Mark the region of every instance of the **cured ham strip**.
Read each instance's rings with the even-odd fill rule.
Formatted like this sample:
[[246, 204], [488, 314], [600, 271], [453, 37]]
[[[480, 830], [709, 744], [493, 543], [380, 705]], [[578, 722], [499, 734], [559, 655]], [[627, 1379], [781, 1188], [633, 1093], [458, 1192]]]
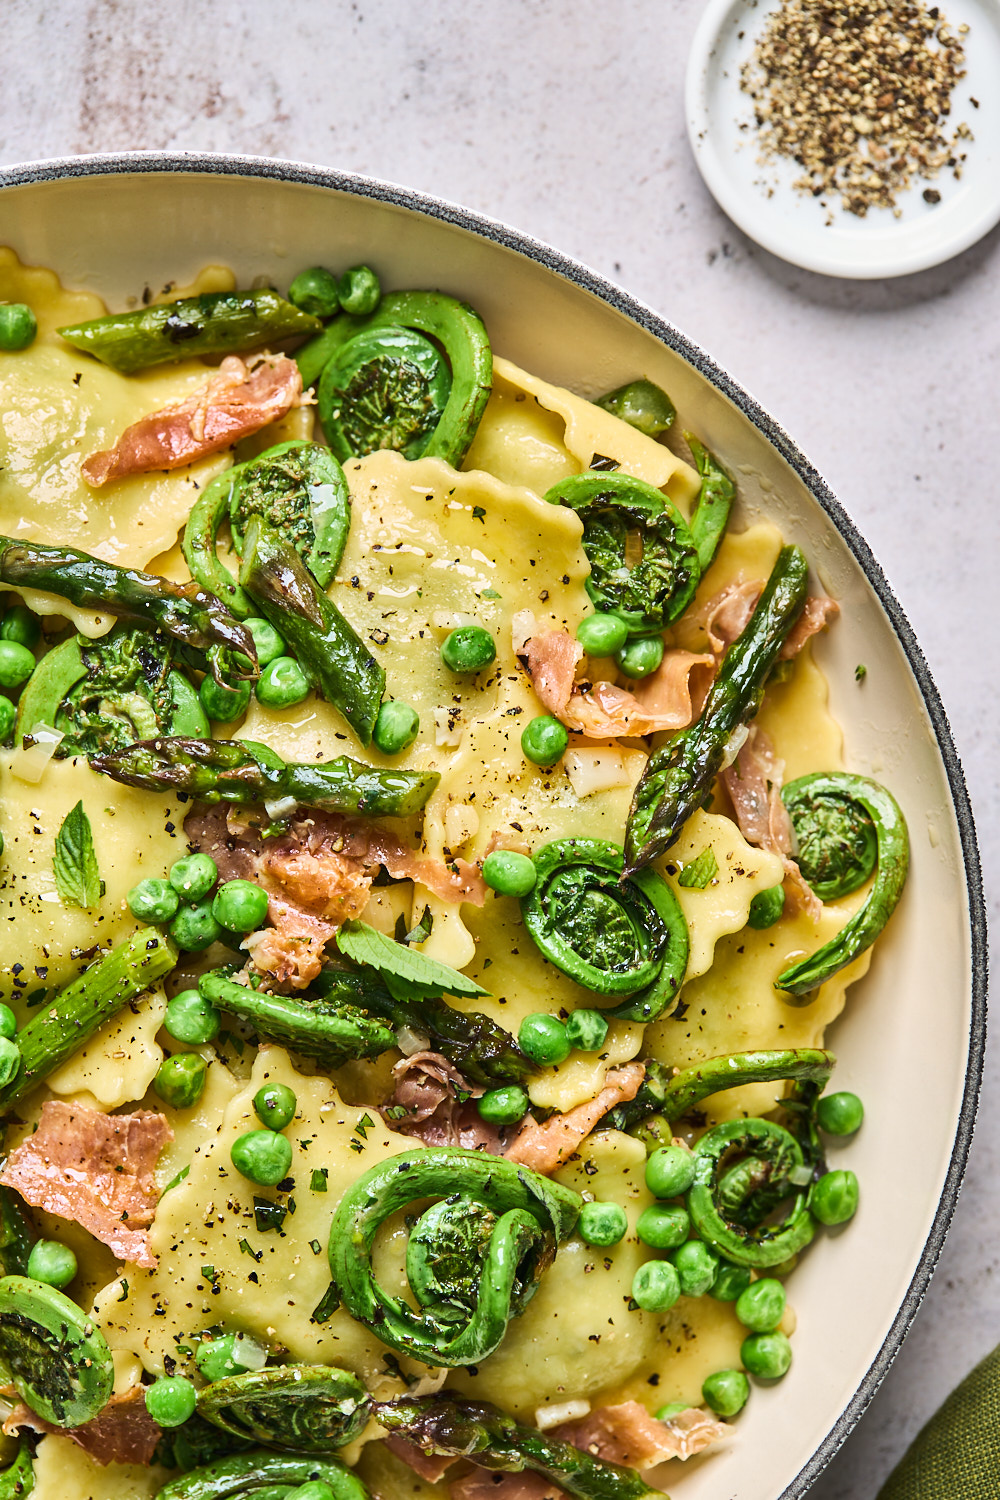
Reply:
[[517, 1473], [491, 1471], [476, 1467], [472, 1472], [452, 1482], [450, 1486], [451, 1500], [571, 1500], [567, 1492], [550, 1480], [534, 1471], [527, 1470]]
[[786, 640], [779, 654], [779, 660], [789, 660], [795, 657], [811, 637], [827, 627], [837, 619], [840, 613], [840, 606], [836, 601], [826, 596], [811, 596], [807, 600], [801, 615]]
[[505, 1153], [506, 1157], [546, 1176], [562, 1165], [592, 1131], [604, 1115], [618, 1104], [634, 1098], [645, 1077], [645, 1065], [639, 1061], [609, 1070], [604, 1086], [594, 1098], [561, 1115], [554, 1115], [541, 1124], [531, 1120], [525, 1122], [519, 1135]]
[[68, 1429], [50, 1424], [23, 1405], [16, 1406], [3, 1423], [3, 1433], [10, 1435], [23, 1426], [39, 1432], [67, 1437], [103, 1466], [113, 1463], [149, 1466], [163, 1431], [146, 1411], [144, 1387], [137, 1385], [124, 1393], [113, 1395], [97, 1417], [79, 1427]]
[[149, 414], [127, 428], [112, 449], [94, 453], [80, 466], [84, 479], [94, 488], [132, 474], [179, 468], [230, 446], [284, 416], [302, 395], [302, 381], [296, 362], [283, 355], [262, 357], [252, 366], [233, 354], [222, 360], [217, 373], [185, 400]]
[[457, 1460], [453, 1455], [446, 1456], [427, 1454], [399, 1433], [393, 1433], [383, 1439], [385, 1447], [423, 1479], [431, 1483], [437, 1483], [445, 1473]]
[[382, 865], [393, 878], [416, 880], [444, 901], [484, 904], [486, 888], [479, 871], [461, 859], [449, 864], [423, 857], [406, 848], [395, 835], [363, 820], [320, 811], [299, 810], [285, 835], [264, 840], [259, 829], [237, 811], [197, 808], [185, 819], [185, 830], [191, 845], [213, 856], [223, 880], [238, 878], [255, 880], [268, 891], [270, 928], [253, 935], [245, 944], [257, 968], [280, 985], [302, 990], [319, 974], [325, 945], [345, 921], [360, 914], [367, 902], [370, 886]]
[[668, 1422], [662, 1422], [651, 1416], [638, 1401], [628, 1401], [620, 1404], [596, 1409], [583, 1418], [555, 1427], [553, 1435], [603, 1460], [641, 1471], [649, 1469], [671, 1458], [687, 1459], [728, 1435], [732, 1431], [708, 1413], [697, 1408], [689, 1408]]
[[429, 1146], [480, 1150], [496, 1155], [504, 1154], [500, 1133], [496, 1126], [482, 1119], [472, 1101], [484, 1093], [483, 1087], [469, 1082], [443, 1055], [430, 1051], [421, 1051], [401, 1060], [393, 1068], [395, 1087], [391, 1098], [381, 1111], [388, 1124], [396, 1131], [416, 1137]]
[[150, 1249], [147, 1232], [160, 1194], [152, 1173], [161, 1150], [174, 1135], [165, 1117], [152, 1111], [126, 1115], [106, 1115], [97, 1110], [60, 1101], [45, 1101], [37, 1130], [11, 1153], [0, 1176], [0, 1183], [17, 1191], [29, 1204], [80, 1224], [111, 1249], [118, 1259], [153, 1269], [157, 1262]]
[[780, 795], [785, 763], [777, 757], [767, 736], [755, 725], [751, 730], [734, 763], [721, 773], [721, 778], [732, 803], [738, 826], [748, 843], [781, 856], [785, 873], [786, 896], [791, 898], [794, 909], [806, 911], [814, 921], [818, 920], [823, 905], [804, 879], [792, 856], [794, 844], [791, 821]]
[[693, 653], [679, 648], [666, 651], [660, 668], [633, 692], [606, 681], [577, 683], [574, 676], [585, 653], [579, 643], [564, 630], [531, 634], [535, 622], [529, 611], [519, 611], [512, 622], [514, 648], [532, 680], [533, 687], [542, 705], [568, 727], [590, 738], [605, 739], [687, 727], [697, 715], [716, 665], [713, 655]]

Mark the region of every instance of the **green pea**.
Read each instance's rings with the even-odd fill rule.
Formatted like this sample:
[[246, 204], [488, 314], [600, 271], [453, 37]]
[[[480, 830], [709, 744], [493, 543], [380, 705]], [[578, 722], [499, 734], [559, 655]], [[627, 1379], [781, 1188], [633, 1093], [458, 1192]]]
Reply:
[[293, 1120], [297, 1107], [297, 1099], [293, 1090], [285, 1084], [276, 1083], [263, 1086], [254, 1096], [253, 1103], [255, 1112], [264, 1125], [271, 1131], [281, 1131]]
[[171, 886], [184, 901], [193, 903], [199, 901], [209, 893], [218, 879], [218, 870], [215, 862], [209, 854], [198, 852], [181, 858], [172, 865], [168, 873], [168, 878]]
[[336, 1500], [333, 1488], [323, 1480], [311, 1480], [287, 1492], [286, 1500]]
[[599, 1051], [605, 1043], [609, 1027], [607, 1019], [601, 1011], [585, 1008], [580, 1008], [571, 1013], [566, 1023], [566, 1030], [571, 1046], [580, 1050], [594, 1052]]
[[71, 1248], [55, 1240], [39, 1239], [32, 1248], [27, 1260], [27, 1275], [37, 1281], [61, 1289], [67, 1286], [76, 1276], [78, 1267], [77, 1258]]
[[641, 679], [652, 675], [662, 663], [664, 652], [664, 642], [662, 636], [647, 636], [631, 640], [615, 654], [615, 660], [622, 673], [630, 679]]
[[217, 683], [212, 676], [205, 675], [199, 687], [198, 694], [201, 705], [207, 718], [214, 722], [228, 724], [242, 717], [248, 711], [251, 693], [251, 685], [247, 682], [243, 682], [235, 689], [225, 687]]
[[196, 1366], [206, 1381], [213, 1382], [243, 1372], [253, 1367], [240, 1356], [247, 1352], [250, 1341], [237, 1334], [224, 1334], [199, 1343], [195, 1356]]
[[855, 1174], [848, 1170], [837, 1170], [826, 1173], [813, 1186], [809, 1199], [809, 1207], [816, 1218], [825, 1226], [834, 1226], [849, 1221], [857, 1211], [859, 1199], [859, 1184]]
[[37, 332], [37, 321], [31, 308], [22, 303], [2, 303], [0, 307], [0, 350], [11, 352], [22, 350], [32, 344]]
[[420, 723], [418, 712], [409, 704], [399, 699], [389, 699], [381, 703], [371, 735], [376, 748], [386, 755], [396, 755], [401, 753], [416, 739]]
[[146, 878], [127, 893], [126, 900], [132, 915], [140, 922], [167, 923], [176, 915], [180, 902], [179, 895], [168, 880], [157, 878]]
[[5, 696], [0, 696], [0, 740], [8, 741], [13, 732], [16, 719], [16, 709], [10, 699]]
[[197, 1103], [205, 1086], [207, 1071], [207, 1063], [197, 1052], [177, 1054], [165, 1060], [160, 1066], [153, 1080], [153, 1089], [165, 1103], [176, 1109], [188, 1109]]
[[727, 1369], [715, 1372], [707, 1377], [702, 1386], [702, 1397], [705, 1405], [719, 1416], [726, 1418], [734, 1417], [744, 1406], [749, 1398], [750, 1390], [749, 1382], [744, 1372], [734, 1369]]
[[641, 379], [630, 382], [598, 399], [595, 404], [612, 413], [633, 427], [651, 437], [655, 437], [670, 428], [676, 417], [676, 409], [667, 394], [650, 380]]
[[288, 290], [288, 300], [295, 306], [315, 317], [328, 318], [336, 314], [340, 306], [337, 277], [326, 268], [317, 266], [301, 271], [293, 280]]
[[581, 1210], [577, 1224], [577, 1232], [584, 1243], [597, 1247], [607, 1247], [619, 1243], [626, 1234], [628, 1227], [627, 1217], [624, 1209], [615, 1202], [586, 1202]]
[[735, 1302], [751, 1283], [750, 1270], [724, 1261], [720, 1267], [714, 1283], [710, 1289], [710, 1295], [717, 1300], [731, 1302]]
[[500, 895], [518, 898], [527, 895], [535, 886], [537, 874], [532, 858], [517, 852], [497, 849], [491, 852], [486, 858], [482, 867], [482, 873], [485, 884]]
[[41, 636], [41, 623], [37, 615], [21, 603], [9, 609], [0, 623], [0, 639], [13, 641], [33, 650], [39, 643]]
[[779, 884], [759, 892], [753, 897], [749, 908], [748, 925], [755, 930], [764, 930], [774, 925], [782, 915], [785, 899], [784, 887]]
[[211, 901], [207, 900], [196, 904], [181, 906], [168, 928], [170, 934], [180, 949], [189, 952], [202, 952], [223, 936], [223, 930], [213, 914]]
[[817, 1123], [824, 1131], [835, 1136], [847, 1136], [853, 1134], [860, 1128], [864, 1118], [864, 1107], [860, 1098], [854, 1093], [844, 1091], [819, 1098], [816, 1110]]
[[375, 311], [381, 298], [381, 289], [379, 280], [375, 272], [366, 265], [359, 265], [344, 271], [337, 284], [337, 288], [340, 304], [347, 314], [358, 316], [367, 316]]
[[36, 665], [33, 653], [25, 646], [11, 640], [0, 640], [0, 687], [11, 689], [20, 686], [30, 677]]
[[786, 1296], [782, 1283], [774, 1278], [763, 1278], [753, 1283], [745, 1289], [736, 1301], [735, 1310], [737, 1318], [743, 1325], [755, 1332], [770, 1332], [777, 1328], [785, 1311]]
[[780, 1379], [787, 1373], [792, 1361], [792, 1350], [788, 1338], [781, 1332], [754, 1333], [746, 1338], [741, 1345], [740, 1358], [748, 1373], [762, 1379]]
[[510, 1124], [522, 1119], [529, 1107], [529, 1099], [527, 1094], [519, 1085], [504, 1085], [486, 1092], [477, 1101], [478, 1112], [485, 1121], [497, 1124]]
[[255, 694], [260, 704], [279, 709], [293, 707], [302, 702], [311, 692], [310, 683], [298, 661], [294, 657], [285, 655], [274, 658], [262, 670], [255, 687]]
[[638, 1238], [645, 1244], [654, 1249], [674, 1249], [686, 1242], [690, 1229], [690, 1216], [685, 1208], [658, 1203], [649, 1206], [641, 1213], [637, 1225]]
[[620, 617], [610, 613], [596, 613], [584, 618], [576, 628], [576, 637], [586, 653], [593, 657], [610, 657], [624, 648], [628, 639], [628, 627]]
[[16, 1016], [12, 1009], [5, 1004], [0, 1004], [0, 1037], [11, 1041], [17, 1034], [18, 1025]]
[[213, 915], [222, 926], [236, 933], [247, 933], [257, 930], [264, 922], [268, 909], [268, 896], [262, 887], [250, 880], [236, 879], [223, 883], [216, 892], [212, 905]]
[[678, 1273], [682, 1294], [689, 1297], [699, 1297], [708, 1291], [716, 1279], [719, 1263], [718, 1256], [701, 1240], [693, 1239], [687, 1241], [672, 1252], [670, 1259]]
[[562, 757], [568, 746], [569, 737], [565, 726], [555, 717], [548, 715], [539, 715], [530, 720], [521, 735], [522, 752], [528, 760], [542, 767], [552, 766]]
[[286, 643], [275, 628], [264, 617], [248, 617], [243, 623], [249, 630], [253, 639], [258, 659], [258, 665], [262, 668], [277, 658], [285, 654], [287, 650]]
[[275, 1186], [288, 1175], [292, 1159], [292, 1148], [285, 1136], [266, 1129], [247, 1132], [239, 1137], [232, 1145], [230, 1154], [233, 1165], [240, 1174], [249, 1180], [263, 1186]]
[[650, 1260], [641, 1265], [636, 1272], [632, 1282], [631, 1297], [642, 1310], [653, 1312], [664, 1312], [674, 1306], [680, 1295], [680, 1284], [677, 1271], [668, 1260]]
[[0, 1088], [12, 1080], [17, 1073], [21, 1063], [21, 1055], [20, 1050], [15, 1041], [5, 1038], [0, 1038]]
[[655, 1197], [662, 1199], [674, 1198], [686, 1193], [693, 1183], [695, 1174], [695, 1158], [693, 1153], [679, 1146], [672, 1145], [659, 1148], [650, 1155], [646, 1163], [645, 1176], [646, 1185]]
[[465, 625], [452, 630], [445, 639], [440, 650], [441, 659], [449, 670], [457, 674], [471, 674], [480, 672], [494, 661], [496, 656], [496, 646], [492, 633], [477, 625]]
[[521, 1023], [518, 1035], [518, 1042], [521, 1049], [531, 1060], [542, 1065], [550, 1065], [560, 1063], [568, 1057], [571, 1049], [565, 1025], [554, 1016], [540, 1012], [529, 1014]]
[[180, 992], [168, 1002], [164, 1020], [164, 1028], [173, 1039], [191, 1046], [201, 1046], [214, 1040], [220, 1028], [221, 1020], [220, 1012], [193, 987]]
[[148, 1414], [160, 1427], [169, 1428], [180, 1426], [193, 1415], [197, 1405], [197, 1392], [193, 1382], [183, 1376], [172, 1376], [158, 1379], [145, 1390], [145, 1403]]

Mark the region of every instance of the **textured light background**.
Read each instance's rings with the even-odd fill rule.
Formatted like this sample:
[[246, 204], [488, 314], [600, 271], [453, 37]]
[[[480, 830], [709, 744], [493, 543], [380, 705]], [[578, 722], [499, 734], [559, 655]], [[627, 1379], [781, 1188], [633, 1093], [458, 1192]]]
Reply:
[[[685, 56], [701, 8], [698, 0], [498, 0], [490, 6], [459, 0], [423, 0], [422, 4], [298, 0], [294, 7], [255, 0], [175, 0], [169, 10], [137, 0], [5, 1], [6, 66], [0, 101], [0, 159], [4, 164], [69, 153], [134, 148], [232, 150], [293, 158], [377, 176], [468, 205], [538, 236], [619, 281], [699, 342], [784, 425], [830, 482], [878, 555], [923, 645], [952, 721], [976, 806], [993, 919], [1000, 889], [996, 744], [1000, 734], [997, 680], [1000, 527], [995, 475], [1000, 463], [1000, 232], [949, 264], [902, 280], [863, 284], [833, 281], [789, 267], [747, 241], [708, 198], [688, 152], [682, 109]], [[890, 1375], [859, 1427], [812, 1491], [817, 1500], [869, 1500], [913, 1434], [962, 1375], [1000, 1339], [1000, 1083], [995, 1055], [988, 1066], [979, 1129], [953, 1227], [927, 1300]]]

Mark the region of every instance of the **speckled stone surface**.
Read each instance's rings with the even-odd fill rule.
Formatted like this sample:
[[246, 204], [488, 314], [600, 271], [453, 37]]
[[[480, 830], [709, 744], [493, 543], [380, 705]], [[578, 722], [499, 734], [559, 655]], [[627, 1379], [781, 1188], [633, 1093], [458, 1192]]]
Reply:
[[[298, 0], [294, 7], [255, 0], [175, 0], [169, 10], [136, 0], [57, 4], [41, 0], [8, 0], [4, 7], [6, 66], [0, 100], [0, 159], [4, 164], [70, 153], [135, 148], [230, 150], [281, 156], [372, 174], [468, 205], [548, 241], [623, 284], [698, 341], [784, 425], [827, 478], [873, 547], [918, 633], [951, 719], [976, 806], [992, 916], [1000, 894], [1000, 805], [995, 772], [1000, 731], [997, 606], [1000, 565], [1000, 231], [941, 268], [894, 282], [840, 283], [791, 268], [749, 243], [715, 207], [696, 173], [687, 145], [682, 108], [685, 55], [701, 9], [700, 0], [634, 0], [619, 9], [599, 0], [501, 0], [491, 6], [436, 0], [420, 4]], [[811, 1492], [819, 1500], [869, 1500], [917, 1429], [962, 1375], [1000, 1339], [1000, 1078], [995, 1055], [988, 1062], [978, 1133], [954, 1224], [928, 1297], [894, 1367], [858, 1428]]]

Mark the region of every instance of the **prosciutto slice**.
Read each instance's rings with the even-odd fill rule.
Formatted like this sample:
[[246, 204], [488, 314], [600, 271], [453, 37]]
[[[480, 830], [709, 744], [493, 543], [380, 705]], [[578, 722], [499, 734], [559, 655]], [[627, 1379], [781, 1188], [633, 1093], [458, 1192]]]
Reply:
[[715, 657], [676, 648], [665, 652], [660, 668], [631, 692], [610, 682], [576, 682], [576, 671], [585, 654], [579, 643], [564, 630], [534, 634], [535, 621], [529, 611], [519, 611], [512, 622], [514, 650], [530, 676], [534, 690], [543, 706], [568, 727], [590, 738], [605, 739], [687, 727], [699, 711], [714, 672]]
[[158, 1155], [174, 1134], [164, 1116], [150, 1112], [114, 1116], [61, 1101], [46, 1100], [37, 1130], [10, 1154], [0, 1176], [0, 1183], [17, 1191], [29, 1204], [80, 1224], [111, 1249], [117, 1258], [151, 1269], [158, 1264], [149, 1247], [148, 1232], [159, 1196], [153, 1174]]
[[571, 1500], [566, 1491], [552, 1481], [534, 1471], [526, 1470], [518, 1473], [490, 1471], [477, 1467], [470, 1473], [452, 1482], [450, 1488], [451, 1500]]
[[[754, 612], [764, 586], [760, 580], [751, 580], [728, 586], [687, 617], [694, 624], [703, 624], [707, 634], [710, 648], [716, 658], [721, 658], [746, 627]], [[839, 603], [826, 596], [809, 596], [799, 618], [779, 652], [779, 660], [790, 660], [797, 656], [809, 639], [835, 621], [840, 613]]]
[[483, 1087], [470, 1082], [441, 1054], [423, 1050], [401, 1060], [393, 1068], [395, 1087], [391, 1099], [382, 1108], [383, 1116], [395, 1131], [414, 1136], [429, 1146], [480, 1150], [496, 1155], [503, 1154], [500, 1130], [483, 1120], [472, 1101], [484, 1093]]
[[277, 983], [301, 990], [319, 974], [325, 945], [347, 919], [359, 915], [367, 902], [370, 886], [383, 865], [395, 879], [414, 879], [445, 901], [483, 905], [487, 888], [476, 868], [460, 859], [448, 864], [421, 856], [404, 845], [394, 834], [362, 819], [300, 808], [285, 835], [264, 840], [259, 830], [238, 812], [198, 807], [185, 819], [185, 831], [192, 846], [212, 855], [223, 880], [238, 878], [255, 880], [268, 891], [270, 927], [246, 942], [255, 966]]
[[113, 1463], [149, 1466], [162, 1435], [162, 1429], [149, 1415], [146, 1409], [144, 1387], [137, 1385], [122, 1394], [115, 1394], [96, 1418], [76, 1428], [66, 1429], [48, 1423], [24, 1405], [18, 1405], [3, 1422], [3, 1433], [10, 1435], [21, 1427], [68, 1438], [103, 1466]]
[[553, 1430], [553, 1435], [603, 1460], [641, 1471], [649, 1469], [672, 1457], [687, 1459], [728, 1435], [731, 1430], [706, 1412], [697, 1408], [689, 1408], [668, 1422], [662, 1422], [651, 1416], [639, 1402], [633, 1400], [611, 1406], [599, 1408], [578, 1420], [560, 1425]]
[[383, 1439], [385, 1446], [398, 1458], [405, 1463], [419, 1476], [430, 1483], [437, 1483], [449, 1468], [457, 1461], [455, 1457], [450, 1455], [444, 1456], [425, 1453], [401, 1434], [394, 1432]]
[[639, 1061], [608, 1070], [604, 1086], [596, 1096], [564, 1114], [553, 1116], [541, 1124], [529, 1119], [511, 1146], [505, 1153], [507, 1159], [524, 1165], [544, 1175], [548, 1175], [562, 1165], [592, 1131], [604, 1115], [618, 1104], [634, 1098], [645, 1077], [645, 1065]]
[[791, 821], [780, 795], [785, 763], [777, 757], [769, 739], [763, 731], [753, 726], [734, 763], [721, 773], [721, 779], [731, 800], [739, 829], [748, 843], [781, 856], [785, 874], [786, 896], [791, 898], [795, 909], [805, 910], [815, 922], [822, 911], [822, 904], [805, 880], [792, 856], [794, 844]]
[[127, 428], [112, 449], [93, 453], [80, 467], [85, 481], [94, 488], [132, 474], [183, 467], [231, 445], [284, 416], [302, 395], [302, 381], [296, 362], [283, 355], [260, 357], [250, 365], [238, 356], [232, 355], [223, 359], [216, 374], [185, 400], [149, 414]]

